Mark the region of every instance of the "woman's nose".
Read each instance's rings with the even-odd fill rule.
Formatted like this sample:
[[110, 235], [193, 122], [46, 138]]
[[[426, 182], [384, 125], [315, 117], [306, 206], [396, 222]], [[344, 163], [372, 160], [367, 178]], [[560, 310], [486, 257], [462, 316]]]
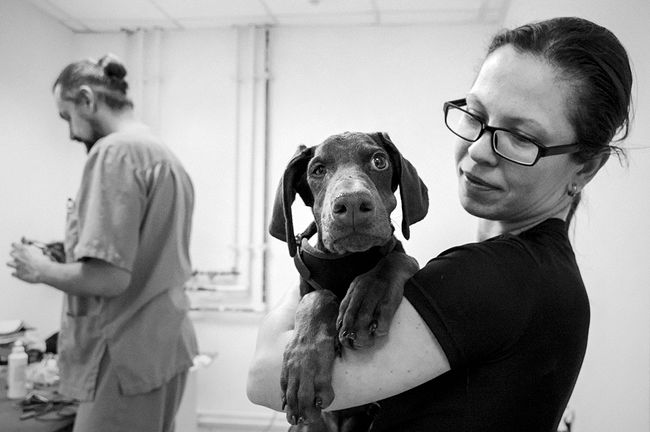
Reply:
[[467, 150], [468, 154], [475, 162], [480, 164], [495, 165], [498, 163], [498, 157], [492, 147], [492, 132], [486, 132], [477, 141], [470, 143]]

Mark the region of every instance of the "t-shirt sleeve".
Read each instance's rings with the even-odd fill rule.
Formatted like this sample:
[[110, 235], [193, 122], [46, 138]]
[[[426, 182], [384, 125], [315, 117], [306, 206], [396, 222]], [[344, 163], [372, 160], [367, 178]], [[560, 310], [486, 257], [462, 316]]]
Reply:
[[131, 272], [135, 260], [139, 239], [139, 229], [145, 205], [145, 192], [137, 169], [131, 161], [127, 152], [121, 145], [103, 144], [99, 151], [90, 155], [85, 168], [78, 200], [78, 213], [79, 225], [78, 240], [73, 252], [75, 259], [93, 258], [99, 259]]
[[405, 288], [405, 295], [425, 321], [432, 331], [443, 349], [453, 369], [497, 359], [508, 354], [509, 350], [517, 343], [530, 319], [533, 298], [526, 280], [514, 270], [526, 268], [526, 254], [509, 245], [504, 246], [496, 243], [492, 245], [474, 244], [453, 248], [433, 259], [408, 282]]

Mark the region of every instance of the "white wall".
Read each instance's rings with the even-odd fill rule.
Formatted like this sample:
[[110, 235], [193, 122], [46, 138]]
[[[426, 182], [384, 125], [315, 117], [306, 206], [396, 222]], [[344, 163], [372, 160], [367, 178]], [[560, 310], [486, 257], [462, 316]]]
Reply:
[[[52, 84], [72, 53], [72, 33], [37, 10], [30, 3], [19, 0], [1, 0], [0, 5], [0, 56], [2, 63], [0, 70], [0, 123], [0, 184], [2, 204], [2, 226], [0, 230], [0, 249], [4, 252], [2, 263], [8, 262], [9, 243], [19, 241], [22, 236], [43, 241], [63, 240], [66, 198], [75, 196], [79, 176], [85, 155], [83, 146], [70, 142], [66, 125], [59, 118], [52, 96]], [[61, 295], [51, 288], [25, 284], [10, 276], [9, 267], [0, 272], [0, 319], [23, 319], [36, 328], [46, 337], [57, 329], [60, 317]]]
[[627, 0], [623, 2], [553, 0], [544, 2], [513, 2], [506, 25], [510, 26], [554, 16], [581, 16], [601, 24], [615, 33], [627, 50], [632, 62], [635, 82], [633, 93], [636, 111], [632, 131], [623, 146], [629, 148], [630, 167], [623, 167], [613, 157], [585, 191], [586, 204], [577, 215], [575, 237], [575, 250], [590, 298], [592, 314], [589, 341], [585, 361], [570, 405], [576, 413], [575, 431], [650, 431], [650, 273], [648, 269], [650, 236], [650, 202], [648, 188], [650, 181], [650, 149], [647, 138], [650, 134], [650, 58], [647, 44], [650, 39], [650, 4], [645, 0]]
[[235, 162], [237, 33], [232, 29], [188, 32], [167, 32], [162, 40], [161, 89], [161, 133], [183, 161], [194, 181], [196, 202], [192, 242], [192, 248], [202, 252], [193, 254], [195, 268], [227, 270], [234, 265], [231, 247], [216, 247], [222, 245], [234, 246], [233, 230], [218, 229], [218, 226], [233, 227], [235, 192], [234, 166]]

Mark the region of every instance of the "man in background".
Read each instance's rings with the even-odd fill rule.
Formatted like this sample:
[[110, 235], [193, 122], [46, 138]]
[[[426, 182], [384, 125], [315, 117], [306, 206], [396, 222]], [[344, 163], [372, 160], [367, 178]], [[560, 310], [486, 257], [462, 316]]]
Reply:
[[135, 431], [142, 432], [165, 432], [174, 430], [174, 420], [185, 386], [188, 370], [197, 351], [195, 333], [187, 314], [189, 303], [182, 286], [191, 274], [189, 243], [194, 196], [190, 178], [178, 160], [147, 127], [135, 118], [132, 101], [127, 96], [126, 68], [110, 54], [97, 61], [85, 60], [67, 65], [55, 82], [53, 90], [59, 114], [69, 125], [70, 138], [85, 144], [88, 154], [76, 200], [68, 202], [64, 264], [51, 260], [27, 240], [12, 244], [10, 267], [14, 269], [12, 275], [26, 282], [47, 284], [66, 293], [59, 342], [60, 393], [80, 401], [73, 432]]

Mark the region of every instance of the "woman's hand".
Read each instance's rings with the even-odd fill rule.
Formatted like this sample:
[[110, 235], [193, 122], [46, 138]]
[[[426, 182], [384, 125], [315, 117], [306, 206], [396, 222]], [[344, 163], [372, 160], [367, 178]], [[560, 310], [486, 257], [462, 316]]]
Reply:
[[14, 269], [12, 276], [29, 283], [40, 283], [44, 281], [42, 279], [43, 269], [52, 262], [42, 251], [41, 249], [24, 240], [20, 243], [12, 243], [10, 255], [12, 260], [6, 263], [8, 266]]

